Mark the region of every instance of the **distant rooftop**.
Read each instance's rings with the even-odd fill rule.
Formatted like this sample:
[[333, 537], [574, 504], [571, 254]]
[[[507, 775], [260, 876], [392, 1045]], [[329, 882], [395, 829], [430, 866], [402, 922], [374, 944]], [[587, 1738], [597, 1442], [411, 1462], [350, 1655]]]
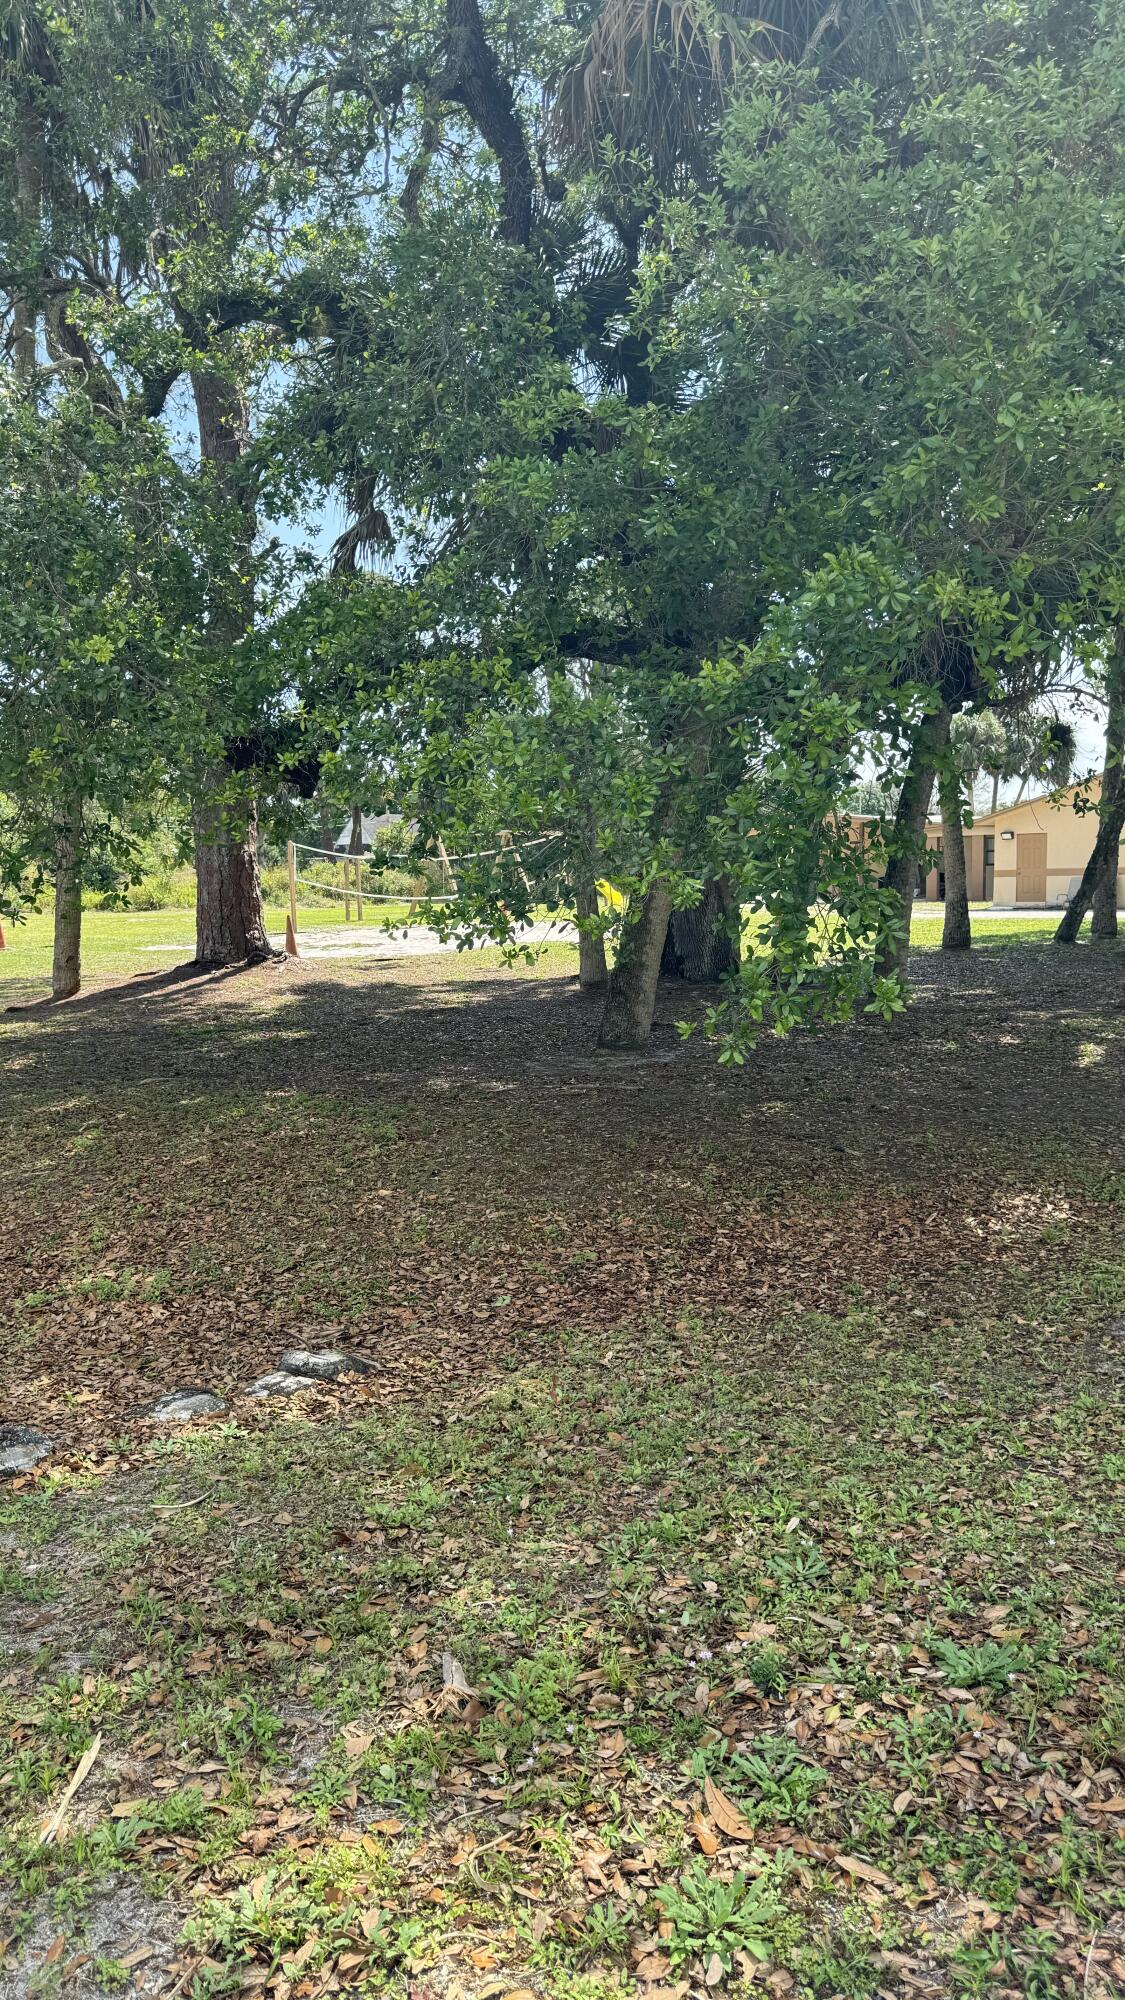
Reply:
[[[380, 815], [361, 815], [361, 839], [364, 850], [370, 848], [378, 836], [396, 828], [402, 828], [405, 846], [413, 840], [416, 829], [414, 822], [405, 820], [401, 813], [388, 812]], [[352, 827], [350, 818], [334, 842], [336, 852], [347, 853], [350, 849]]]

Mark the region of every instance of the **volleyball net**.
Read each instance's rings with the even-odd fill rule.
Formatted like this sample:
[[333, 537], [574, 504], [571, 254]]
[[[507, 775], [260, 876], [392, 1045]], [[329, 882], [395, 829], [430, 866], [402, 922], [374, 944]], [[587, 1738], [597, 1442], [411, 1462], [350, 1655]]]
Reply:
[[561, 855], [559, 832], [518, 842], [508, 830], [501, 831], [497, 847], [451, 853], [440, 839], [425, 853], [351, 853], [291, 840], [287, 848], [288, 898], [287, 949], [295, 950], [299, 909], [307, 917], [318, 908], [342, 910], [344, 924], [378, 921], [386, 928], [415, 921], [419, 911], [456, 902], [469, 882], [474, 891], [502, 895], [505, 885], [517, 880], [529, 896], [534, 893], [533, 874], [543, 874], [543, 863]]

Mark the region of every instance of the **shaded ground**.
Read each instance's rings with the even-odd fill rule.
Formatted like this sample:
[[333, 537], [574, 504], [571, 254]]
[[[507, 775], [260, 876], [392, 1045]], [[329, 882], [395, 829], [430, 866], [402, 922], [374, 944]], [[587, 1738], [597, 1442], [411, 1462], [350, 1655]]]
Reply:
[[[1, 1026], [0, 1258], [12, 1304], [3, 1362], [5, 1419], [40, 1423], [59, 1443], [48, 1471], [10, 1496], [0, 1577], [13, 1665], [3, 1691], [16, 1750], [0, 1795], [10, 1813], [8, 1986], [0, 1991], [391, 1992], [430, 1997], [697, 1993], [1098, 1995], [1125, 1990], [1122, 1585], [1125, 1575], [1124, 958], [1112, 949], [1053, 952], [1013, 936], [958, 961], [917, 954], [919, 1001], [903, 1021], [767, 1046], [734, 1076], [674, 1028], [691, 997], [667, 991], [651, 1060], [607, 1063], [592, 1054], [597, 1009], [576, 993], [565, 946], [526, 969], [446, 958], [378, 968], [307, 963], [187, 983], [158, 973]], [[363, 1380], [264, 1405], [241, 1394], [289, 1345], [353, 1348], [373, 1365]], [[225, 1395], [231, 1414], [168, 1438], [141, 1415], [159, 1393], [199, 1382]], [[35, 1850], [38, 1827], [97, 1730], [104, 1740], [54, 1860]], [[177, 1916], [128, 1945], [146, 1897]]]

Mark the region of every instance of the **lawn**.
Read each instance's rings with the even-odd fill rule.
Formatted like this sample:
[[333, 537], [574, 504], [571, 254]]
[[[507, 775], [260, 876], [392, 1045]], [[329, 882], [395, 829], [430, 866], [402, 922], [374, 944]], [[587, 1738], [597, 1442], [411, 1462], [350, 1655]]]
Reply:
[[[4, 1897], [0, 1994], [389, 1995], [401, 2000], [682, 2000], [707, 1994], [851, 2000], [986, 1995], [1104, 2000], [1125, 1990], [1125, 1338], [1125, 1027], [1116, 947], [1062, 952], [998, 919], [970, 957], [917, 954], [918, 1000], [903, 1019], [766, 1045], [734, 1076], [674, 1029], [695, 996], [665, 991], [651, 1060], [595, 1058], [596, 1006], [576, 993], [570, 947], [509, 970], [495, 953], [379, 965], [297, 962], [213, 980], [108, 986], [60, 1011], [1, 1018], [0, 1262], [9, 1294], [3, 1406], [55, 1441], [44, 1467], [9, 1486], [2, 1511]], [[369, 1370], [283, 1399], [244, 1394], [287, 1348], [329, 1345], [361, 1357]], [[228, 1407], [200, 1423], [162, 1427], [145, 1414], [166, 1390], [211, 1388]], [[64, 1791], [96, 1739], [99, 1754], [70, 1803]]]
[[[179, 907], [153, 911], [84, 911], [82, 949], [84, 979], [89, 983], [164, 970], [191, 959], [195, 949], [194, 910]], [[0, 1006], [9, 997], [27, 1000], [50, 988], [53, 919], [49, 910], [30, 915], [23, 923], [5, 925], [6, 949], [0, 957]], [[340, 904], [298, 908], [298, 931], [341, 928], [346, 920]], [[365, 906], [365, 923], [406, 921], [408, 904], [375, 905], [369, 901]], [[267, 905], [265, 913], [269, 932], [283, 941], [287, 914], [286, 907]]]
[[[83, 972], [87, 984], [168, 969], [189, 959], [194, 951], [194, 914], [188, 908], [153, 911], [85, 911], [83, 918]], [[0, 1001], [38, 997], [50, 984], [53, 921], [49, 911], [31, 915], [24, 923], [6, 926], [7, 949], [0, 957]], [[1011, 943], [1044, 936], [1045, 926], [1057, 924], [1057, 912], [1005, 920], [973, 913], [974, 934], [979, 940]], [[345, 926], [344, 910], [339, 903], [298, 909], [298, 934]], [[912, 919], [913, 942], [926, 949], [940, 944], [942, 918], [917, 909]], [[410, 911], [407, 903], [378, 905], [366, 902], [364, 924], [406, 922]], [[284, 938], [287, 909], [269, 904], [266, 910], [267, 927], [280, 940]]]

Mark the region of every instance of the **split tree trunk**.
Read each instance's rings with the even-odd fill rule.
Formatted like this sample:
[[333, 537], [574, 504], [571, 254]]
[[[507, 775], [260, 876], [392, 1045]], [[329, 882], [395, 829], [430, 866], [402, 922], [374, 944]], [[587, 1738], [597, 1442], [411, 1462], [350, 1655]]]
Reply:
[[876, 958], [876, 971], [883, 976], [905, 976], [909, 952], [909, 931], [920, 857], [932, 798], [936, 766], [948, 744], [952, 717], [951, 707], [944, 703], [922, 719], [916, 734], [895, 817], [884, 884], [898, 899], [901, 929], [898, 938], [886, 940]]
[[[214, 772], [214, 781], [197, 801], [194, 815], [197, 883], [196, 962], [215, 968], [274, 956], [266, 931], [257, 850], [257, 818], [253, 799], [230, 800], [232, 773], [224, 764]], [[239, 511], [239, 527], [234, 554], [241, 581], [210, 605], [208, 636], [216, 651], [229, 654], [254, 622], [254, 593], [249, 570], [255, 524], [254, 509], [239, 480], [239, 466], [249, 440], [248, 408], [241, 390], [224, 376], [199, 370], [191, 376], [198, 421], [201, 461], [212, 468], [221, 496]]]
[[1055, 933], [1055, 943], [1070, 944], [1077, 940], [1087, 909], [1093, 908], [1092, 934], [1102, 939], [1117, 936], [1117, 883], [1120, 843], [1125, 824], [1125, 775], [1122, 770], [1122, 758], [1125, 753], [1125, 626], [1118, 628], [1108, 679], [1107, 747], [1096, 840], [1081, 881]]
[[606, 1050], [644, 1050], [650, 1042], [662, 953], [671, 911], [671, 897], [663, 885], [656, 882], [648, 891], [635, 922], [626, 925], [621, 936], [617, 959], [610, 980], [598, 1038], [599, 1047]]
[[579, 987], [586, 992], [604, 990], [610, 982], [603, 934], [588, 934], [581, 926], [586, 921], [596, 919], [599, 911], [597, 890], [593, 883], [583, 880], [574, 882], [573, 891], [576, 917], [579, 921]]
[[964, 832], [962, 816], [963, 804], [960, 782], [954, 774], [948, 772], [939, 782], [942, 819], [945, 892], [942, 949], [948, 951], [969, 949], [972, 943], [968, 895]]
[[661, 971], [663, 976], [680, 978], [695, 983], [717, 983], [738, 969], [740, 961], [738, 941], [732, 934], [732, 914], [736, 899], [730, 881], [725, 879], [706, 882], [700, 902], [692, 907], [672, 910], [662, 952]]
[[52, 999], [59, 1002], [75, 995], [80, 987], [82, 828], [82, 803], [76, 798], [67, 805], [60, 817], [56, 840]]

